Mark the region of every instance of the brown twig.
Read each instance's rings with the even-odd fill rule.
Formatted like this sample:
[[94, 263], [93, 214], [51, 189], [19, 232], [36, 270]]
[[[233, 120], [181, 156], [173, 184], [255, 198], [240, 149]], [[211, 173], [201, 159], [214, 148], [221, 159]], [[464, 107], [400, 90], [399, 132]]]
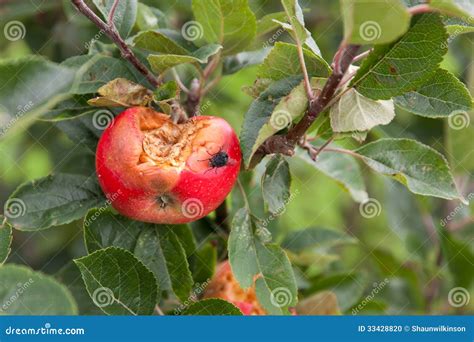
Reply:
[[359, 61], [367, 57], [373, 50], [374, 49], [370, 49], [364, 52], [359, 54], [360, 55], [355, 56], [352, 62], [354, 63]]
[[[162, 81], [155, 76], [134, 54], [130, 48], [120, 36], [112, 20], [108, 23], [106, 23], [100, 18], [87, 6], [83, 0], [71, 0], [73, 5], [84, 15], [90, 20], [106, 35], [116, 44], [120, 51], [123, 58], [129, 61], [139, 72], [143, 74], [154, 87], [157, 87], [161, 85]], [[110, 12], [113, 17], [115, 11], [114, 7], [116, 8], [118, 1], [116, 0], [113, 5]]]
[[113, 3], [108, 16], [108, 23], [110, 27], [115, 27], [114, 19], [115, 13], [116, 10], [119, 2], [119, 0], [114, 0], [114, 3]]
[[311, 144], [306, 140], [301, 143], [300, 146], [307, 151], [309, 155], [313, 161], [317, 161], [317, 159], [320, 153], [334, 140], [334, 136], [330, 138], [322, 145], [319, 148]]
[[191, 84], [189, 88], [189, 92], [187, 93], [186, 108], [189, 117], [199, 115], [200, 110], [201, 96], [201, 82], [199, 79], [195, 78], [191, 81]]
[[199, 115], [200, 111], [200, 105], [202, 97], [221, 79], [217, 77], [217, 81], [213, 81], [206, 85], [206, 83], [209, 77], [215, 70], [219, 64], [221, 54], [219, 53], [214, 56], [214, 57], [207, 65], [205, 69], [202, 71], [200, 79], [193, 79], [190, 86], [187, 98], [186, 105], [189, 117]]
[[295, 146], [304, 135], [311, 125], [321, 112], [323, 112], [333, 97], [342, 79], [357, 53], [360, 47], [359, 45], [348, 45], [342, 44], [335, 55], [333, 65], [333, 70], [321, 92], [317, 98], [309, 104], [309, 108], [304, 117], [294, 126], [290, 129], [286, 135], [276, 135], [269, 138], [264, 144], [260, 150], [265, 154], [278, 152], [288, 155], [293, 155]]

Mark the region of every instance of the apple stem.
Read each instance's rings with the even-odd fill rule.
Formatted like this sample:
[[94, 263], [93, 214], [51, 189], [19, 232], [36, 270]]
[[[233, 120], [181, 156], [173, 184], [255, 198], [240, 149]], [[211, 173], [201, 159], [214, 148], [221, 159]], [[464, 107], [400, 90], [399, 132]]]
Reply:
[[123, 58], [129, 61], [139, 72], [143, 74], [150, 83], [155, 87], [159, 87], [162, 83], [162, 79], [155, 76], [135, 55], [130, 48], [121, 37], [114, 24], [113, 19], [119, 0], [115, 0], [109, 13], [108, 19], [108, 23], [105, 22], [100, 18], [87, 6], [83, 0], [71, 0], [76, 9], [89, 19], [91, 21], [106, 35], [116, 44], [120, 51]]

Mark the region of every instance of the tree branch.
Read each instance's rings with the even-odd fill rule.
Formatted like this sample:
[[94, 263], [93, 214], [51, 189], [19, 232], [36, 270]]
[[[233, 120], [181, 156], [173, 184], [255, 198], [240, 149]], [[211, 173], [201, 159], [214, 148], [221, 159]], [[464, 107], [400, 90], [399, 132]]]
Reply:
[[202, 71], [200, 79], [193, 79], [190, 86], [187, 98], [186, 105], [189, 117], [199, 115], [200, 111], [200, 107], [201, 99], [210, 88], [214, 86], [218, 82], [210, 82], [206, 87], [206, 83], [209, 77], [215, 70], [219, 64], [221, 54], [217, 53], [213, 58], [207, 65], [205, 69]]
[[119, 1], [120, 0], [114, 0], [114, 3], [113, 3], [108, 16], [108, 23], [110, 27], [115, 28], [114, 18], [116, 9], [118, 5]]
[[294, 148], [321, 112], [323, 112], [332, 99], [342, 79], [357, 53], [360, 47], [359, 45], [348, 45], [342, 44], [334, 56], [333, 70], [321, 92], [315, 100], [310, 102], [308, 110], [303, 118], [294, 126], [290, 129], [286, 135], [276, 135], [269, 138], [260, 149], [264, 154], [279, 152], [290, 156], [294, 154]]
[[311, 102], [307, 114], [288, 132], [287, 137], [288, 141], [294, 145], [296, 144], [298, 140], [302, 137], [320, 113], [323, 111], [334, 95], [344, 75], [351, 64], [360, 46], [356, 45], [351, 45], [347, 46], [341, 46], [335, 57], [334, 68], [333, 72], [326, 83], [320, 94], [315, 101]]
[[[105, 34], [116, 44], [120, 51], [123, 58], [129, 61], [139, 72], [143, 74], [154, 87], [157, 87], [161, 85], [162, 81], [155, 76], [134, 54], [130, 48], [120, 36], [113, 23], [113, 18], [111, 21], [112, 25], [108, 25], [111, 23], [106, 23], [100, 18], [87, 6], [83, 0], [71, 0], [73, 4], [77, 9], [80, 12], [90, 20]], [[109, 13], [109, 21], [110, 19], [110, 12], [113, 16], [119, 0], [115, 0], [115, 1]]]

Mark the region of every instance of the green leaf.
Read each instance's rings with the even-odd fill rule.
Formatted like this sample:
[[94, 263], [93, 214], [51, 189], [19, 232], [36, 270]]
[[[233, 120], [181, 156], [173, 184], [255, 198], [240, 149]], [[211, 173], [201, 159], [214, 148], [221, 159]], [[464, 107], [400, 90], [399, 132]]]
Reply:
[[280, 27], [280, 23], [278, 22], [282, 22], [285, 21], [287, 17], [285, 11], [280, 11], [282, 12], [277, 12], [264, 15], [264, 16], [257, 20], [257, 26], [256, 31], [258, 36], [262, 36], [267, 34], [279, 28]]
[[431, 7], [437, 9], [446, 14], [452, 16], [463, 18], [471, 22], [474, 22], [474, 5], [471, 1], [467, 0], [430, 0], [429, 5]]
[[1, 105], [0, 110], [5, 117], [6, 126], [1, 127], [1, 132], [11, 134], [26, 129], [28, 125], [33, 123], [35, 119], [64, 99], [68, 98], [68, 94], [74, 79], [74, 70], [48, 61], [42, 58], [29, 56], [28, 57], [12, 60], [0, 60], [0, 83], [2, 87], [0, 91], [0, 101]]
[[192, 268], [193, 278], [195, 282], [199, 283], [203, 283], [208, 281], [212, 277], [215, 272], [217, 261], [217, 248], [211, 241], [207, 241], [209, 242], [203, 244], [195, 251], [191, 260], [192, 262]]
[[[113, 21], [120, 35], [123, 39], [127, 38], [131, 31], [135, 22], [137, 14], [137, 0], [130, 0], [126, 1], [119, 1], [116, 9], [114, 14]], [[113, 4], [115, 0], [93, 0], [93, 2], [106, 20], [107, 20], [110, 11]]]
[[295, 253], [299, 253], [306, 250], [327, 251], [328, 249], [338, 245], [355, 243], [357, 241], [345, 233], [322, 227], [310, 227], [305, 229], [293, 231], [287, 234], [281, 244], [281, 247]]
[[5, 214], [9, 223], [15, 228], [20, 230], [33, 231], [40, 230], [68, 223], [83, 217], [90, 208], [103, 205], [105, 199], [95, 177], [88, 177], [80, 175], [64, 174], [57, 174], [22, 184], [11, 195], [6, 205]]
[[168, 290], [172, 290], [180, 300], [184, 302], [189, 299], [193, 284], [193, 279], [189, 267], [185, 251], [182, 245], [174, 232], [172, 227], [162, 226], [155, 227], [157, 228], [143, 230], [138, 238], [134, 252], [135, 254], [155, 275], [159, 284], [160, 289]]
[[[269, 137], [291, 125], [292, 121], [301, 116], [307, 108], [308, 102], [304, 86], [300, 77], [295, 76], [272, 83], [251, 105], [245, 116], [240, 138], [245, 164], [249, 165], [252, 157], [260, 145]], [[311, 83], [313, 89], [321, 89], [325, 80], [318, 78], [312, 78]]]
[[86, 111], [79, 115], [68, 120], [62, 120], [55, 123], [56, 126], [68, 136], [71, 141], [86, 147], [93, 153], [95, 153], [98, 142], [103, 132], [111, 123], [114, 118], [114, 114], [107, 109], [96, 109]]
[[129, 66], [126, 61], [111, 57], [99, 54], [95, 54], [93, 55], [84, 55], [71, 57], [62, 62], [61, 65], [76, 70], [76, 72], [78, 79], [71, 90], [72, 93], [77, 94], [86, 94], [98, 92], [98, 89], [114, 79], [121, 78], [137, 81]]
[[262, 176], [262, 183], [261, 185], [263, 197], [266, 205], [271, 213], [278, 213], [282, 211], [286, 205], [286, 202], [290, 196], [290, 192], [291, 176], [288, 163], [283, 156], [278, 154], [272, 157], [268, 162], [264, 173]]
[[222, 299], [213, 298], [211, 299], [205, 299], [194, 303], [187, 307], [180, 315], [196, 315], [200, 316], [213, 315], [224, 315], [241, 316], [242, 312], [238, 308], [232, 304]]
[[86, 115], [88, 111], [92, 111], [90, 107], [82, 96], [77, 96], [61, 102], [56, 106], [52, 109], [46, 112], [39, 120], [44, 121], [51, 122], [55, 122], [64, 120], [68, 120], [84, 115]]
[[172, 227], [173, 231], [176, 235], [185, 251], [186, 255], [188, 259], [192, 257], [193, 253], [196, 251], [197, 247], [195, 239], [192, 230], [190, 226], [186, 224], [183, 224], [179, 225], [173, 225]]
[[188, 55], [178, 55], [174, 54], [158, 55], [149, 55], [147, 58], [153, 70], [157, 73], [161, 73], [177, 65], [187, 63], [191, 63], [195, 65], [199, 65], [201, 63], [207, 63], [209, 58], [217, 53], [222, 49], [222, 45], [213, 44], [209, 44], [204, 46], [193, 52]]
[[77, 306], [71, 294], [66, 287], [56, 281], [55, 279], [40, 272], [36, 272], [24, 266], [9, 264], [0, 267], [0, 313], [8, 315], [77, 315]]
[[345, 92], [333, 106], [331, 106], [330, 113], [331, 127], [334, 132], [342, 132], [367, 131], [378, 125], [387, 125], [395, 118], [395, 108], [392, 100], [380, 100], [376, 101], [366, 97], [357, 92], [357, 90], [350, 88]]
[[446, 261], [447, 266], [454, 279], [454, 286], [464, 287], [464, 288], [469, 289], [473, 283], [474, 265], [474, 254], [472, 250], [472, 243], [467, 242], [454, 238], [450, 232], [443, 228], [439, 227], [438, 230], [438, 235], [440, 239], [442, 251]]
[[448, 117], [454, 112], [468, 112], [472, 107], [472, 101], [470, 93], [464, 84], [448, 71], [439, 68], [426, 82], [415, 90], [395, 98], [395, 104], [407, 111], [421, 116], [434, 118], [441, 117]]
[[97, 91], [100, 96], [88, 100], [87, 102], [89, 105], [101, 107], [121, 107], [144, 106], [148, 106], [152, 99], [152, 91], [141, 85], [124, 78], [116, 78], [99, 88]]
[[[304, 22], [303, 12], [301, 8], [298, 3], [298, 0], [281, 0], [282, 4], [284, 8], [288, 19], [291, 25], [291, 34], [295, 40], [299, 44], [308, 46], [311, 51], [317, 56], [321, 56], [321, 51], [312, 37], [310, 32], [306, 28]], [[287, 27], [284, 24], [283, 27]]]
[[339, 153], [325, 151], [318, 156], [317, 161], [312, 160], [306, 151], [299, 151], [297, 156], [327, 176], [333, 179], [345, 190], [349, 193], [356, 202], [361, 203], [367, 201], [368, 196], [360, 168], [355, 159], [351, 156]]
[[255, 284], [258, 300], [269, 314], [282, 314], [288, 312], [288, 307], [295, 305], [297, 300], [297, 290], [295, 278], [289, 261], [285, 253], [279, 246], [262, 242], [258, 230], [254, 230], [254, 225], [247, 208], [242, 208], [235, 215], [232, 224], [232, 229], [229, 238], [228, 246], [229, 252], [229, 258], [235, 278], [244, 289], [248, 288], [253, 284], [255, 276], [259, 276]]
[[163, 101], [169, 100], [175, 98], [179, 95], [179, 89], [178, 84], [174, 81], [170, 81], [164, 83], [156, 89], [155, 88], [154, 95], [154, 100], [158, 102]]
[[235, 73], [244, 68], [262, 63], [267, 56], [271, 49], [265, 48], [260, 50], [254, 51], [247, 51], [239, 53], [238, 54], [225, 57], [223, 61], [223, 75], [227, 75]]
[[191, 52], [163, 33], [158, 31], [146, 31], [138, 34], [134, 39], [134, 43], [135, 47], [143, 48], [152, 52], [167, 54], [182, 55], [189, 55]]
[[195, 18], [201, 26], [197, 28], [202, 29], [201, 36], [209, 43], [217, 43], [223, 46], [223, 54], [227, 55], [243, 51], [254, 39], [256, 32], [256, 19], [254, 14], [250, 8], [247, 0], [192, 0], [192, 8]]
[[191, 255], [194, 251], [189, 235], [185, 243], [174, 234], [175, 229], [183, 237], [183, 229], [190, 229], [186, 226], [163, 226], [132, 220], [113, 213], [111, 209], [100, 208], [90, 210], [84, 221], [84, 236], [87, 249], [89, 253], [112, 246], [121, 248], [130, 251], [154, 273], [160, 290], [173, 291], [183, 302], [188, 299], [193, 283], [189, 268], [185, 246]]
[[348, 43], [355, 44], [383, 44], [390, 43], [401, 37], [409, 29], [411, 16], [402, 2], [398, 0], [380, 0], [376, 1], [360, 0], [341, 0], [341, 9], [343, 14], [344, 30], [344, 38]]
[[[257, 77], [262, 78], [269, 78], [275, 80], [280, 80], [290, 76], [298, 75], [302, 74], [296, 45], [282, 42], [277, 42], [272, 49], [258, 70]], [[323, 77], [327, 77], [331, 71], [326, 61], [310, 50], [303, 48], [303, 52], [307, 71], [310, 76]]]
[[59, 272], [54, 275], [57, 280], [61, 283], [65, 285], [71, 293], [77, 303], [80, 315], [103, 315], [103, 313], [94, 303], [87, 291], [80, 272], [79, 268], [71, 261], [66, 264]]
[[470, 23], [459, 18], [451, 17], [444, 19], [445, 27], [446, 29], [451, 38], [455, 37], [461, 34], [471, 33], [474, 32], [474, 22]]
[[364, 162], [375, 171], [392, 177], [403, 184], [413, 193], [428, 196], [432, 196], [447, 199], [463, 199], [458, 192], [446, 160], [441, 154], [430, 147], [413, 140], [405, 139], [380, 139], [376, 141], [365, 145], [354, 151], [363, 156]]
[[388, 99], [414, 89], [423, 84], [437, 68], [447, 50], [446, 40], [447, 34], [439, 15], [432, 13], [414, 17], [412, 26], [402, 38], [393, 44], [376, 46], [373, 51], [362, 64], [349, 86], [355, 87], [360, 94], [373, 99]]
[[389, 180], [386, 184], [386, 195], [384, 207], [387, 217], [388, 224], [390, 228], [404, 243], [408, 252], [410, 252], [410, 256], [418, 256], [422, 258], [426, 256], [429, 251], [429, 244], [426, 243], [430, 238], [427, 230], [423, 221], [423, 215], [414, 196], [409, 192], [400, 184]]
[[105, 249], [97, 251], [87, 256], [73, 260], [80, 270], [88, 292], [95, 304], [101, 308], [104, 312], [110, 315], [152, 315], [157, 299], [157, 283], [153, 273], [128, 251], [114, 247], [110, 247]]
[[166, 26], [166, 18], [165, 14], [156, 8], [153, 8], [139, 2], [137, 8], [137, 12], [135, 24], [137, 31], [144, 31], [152, 29], [156, 29], [162, 26]]
[[[11, 250], [12, 234], [12, 227], [6, 222], [4, 222], [4, 223], [0, 225], [0, 266], [5, 262]], [[3, 220], [3, 217], [0, 216], [0, 219]]]
[[101, 249], [113, 246], [122, 248], [131, 251], [135, 249], [138, 237], [142, 231], [148, 228], [152, 225], [138, 221], [132, 220], [113, 213], [112, 209], [105, 207], [90, 209], [84, 220], [84, 237], [86, 249], [89, 254]]

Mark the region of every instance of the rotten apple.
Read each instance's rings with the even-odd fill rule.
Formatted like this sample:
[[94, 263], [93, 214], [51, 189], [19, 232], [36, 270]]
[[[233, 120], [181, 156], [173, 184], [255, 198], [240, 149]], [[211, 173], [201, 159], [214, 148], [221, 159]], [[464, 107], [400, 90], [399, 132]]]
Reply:
[[255, 285], [246, 290], [242, 289], [234, 276], [229, 261], [224, 261], [217, 266], [216, 272], [205, 290], [203, 297], [206, 298], [218, 298], [223, 299], [232, 303], [240, 309], [244, 315], [265, 315], [266, 311], [261, 306], [257, 299], [255, 289]]
[[169, 116], [145, 107], [132, 107], [119, 114], [105, 131], [99, 141], [96, 154], [96, 169], [100, 185], [111, 204], [119, 213], [130, 218], [151, 223], [174, 224], [190, 222], [205, 216], [220, 205], [231, 190], [237, 178], [241, 161], [241, 153], [238, 139], [232, 127], [222, 118], [209, 116], [196, 116], [181, 124], [174, 123]]

